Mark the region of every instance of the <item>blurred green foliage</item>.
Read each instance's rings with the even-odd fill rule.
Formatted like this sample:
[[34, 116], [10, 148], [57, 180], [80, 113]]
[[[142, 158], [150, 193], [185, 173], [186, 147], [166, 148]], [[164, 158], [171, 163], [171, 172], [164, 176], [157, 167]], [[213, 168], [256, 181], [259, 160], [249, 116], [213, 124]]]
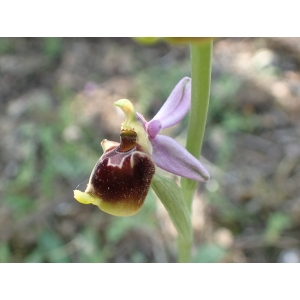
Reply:
[[292, 225], [292, 221], [289, 215], [285, 213], [281, 212], [276, 212], [271, 214], [270, 214], [269, 218], [268, 218], [264, 235], [265, 240], [269, 243], [272, 244], [276, 243], [284, 231], [284, 230], [289, 229]]
[[226, 254], [226, 250], [222, 247], [215, 244], [211, 244], [207, 243], [198, 247], [196, 254], [193, 257], [192, 262], [197, 263], [217, 263], [221, 261], [223, 261], [222, 260]]
[[[9, 218], [3, 224], [9, 230], [35, 216], [43, 205], [58, 202], [74, 203], [72, 190], [80, 183], [85, 182], [78, 188], [83, 189], [92, 169], [102, 153], [99, 143], [104, 137], [100, 128], [97, 140], [90, 126], [79, 124], [71, 109], [77, 91], [50, 82], [51, 96], [43, 92], [30, 101], [31, 105], [17, 121], [11, 135], [18, 142], [20, 153], [12, 167], [14, 171], [10, 177], [2, 179], [1, 185], [5, 187], [1, 197], [0, 209], [9, 209]], [[246, 79], [228, 72], [213, 69], [211, 96], [204, 145], [203, 155], [209, 159], [217, 169], [214, 173], [223, 172], [204, 185], [200, 185], [199, 191], [204, 195], [204, 201], [209, 209], [210, 232], [222, 226], [230, 231], [234, 238], [247, 235], [249, 230], [262, 245], [274, 246], [295, 224], [295, 220], [281, 203], [271, 204], [272, 198], [270, 192], [276, 193], [278, 188], [271, 179], [255, 173], [245, 180], [246, 184], [255, 179], [257, 183], [250, 185], [251, 191], [246, 195], [231, 197], [239, 188], [236, 184], [237, 171], [241, 166], [233, 166], [237, 139], [240, 134], [260, 135], [261, 125], [258, 112], [243, 105], [238, 97], [238, 92], [242, 90]], [[53, 213], [49, 221], [46, 217], [33, 225], [27, 225], [25, 235], [30, 237], [28, 243], [23, 247], [22, 236], [14, 235], [8, 241], [0, 239], [0, 262], [105, 262], [116, 261], [115, 255], [121, 257], [126, 251], [126, 262], [144, 262], [156, 260], [144, 251], [143, 244], [135, 235], [133, 239], [131, 234], [141, 232], [146, 236], [156, 236], [159, 231], [156, 203], [156, 198], [151, 190], [142, 209], [137, 215], [129, 218], [120, 218], [107, 216], [95, 207], [86, 207], [81, 204], [78, 215], [73, 216], [75, 229], [69, 234], [63, 233], [59, 226], [69, 217], [59, 216]], [[145, 115], [148, 120], [155, 114], [169, 95], [172, 88], [182, 77], [190, 75], [190, 65], [188, 49], [182, 52], [166, 51], [165, 55], [149, 53], [149, 48], [140, 47], [133, 55], [134, 59], [129, 72], [124, 74], [133, 80], [130, 94], [136, 101], [137, 110]], [[219, 262], [224, 260], [230, 250], [215, 243], [212, 237], [202, 237], [201, 243], [195, 244], [193, 262]], [[64, 50], [65, 41], [60, 38], [45, 38], [40, 40], [37, 49], [42, 55], [55, 61], [60, 57]], [[13, 54], [15, 50], [15, 39], [0, 38], [0, 55]], [[79, 126], [81, 135], [76, 139], [65, 139], [64, 131], [73, 126]], [[188, 120], [185, 118], [181, 125], [175, 128], [171, 133], [175, 136], [180, 133], [184, 136]], [[113, 75], [95, 72], [90, 76], [97, 79], [97, 83], [104, 81]], [[150, 56], [148, 64], [138, 60], [136, 54], [145, 50]], [[175, 247], [171, 244], [166, 250], [168, 260], [172, 262]], [[274, 67], [266, 73], [278, 74], [278, 70]], [[117, 50], [121, 48], [117, 42], [111, 42]], [[161, 47], [159, 43], [150, 48]], [[254, 168], [243, 172], [254, 172]], [[88, 78], [79, 78], [83, 81]]]
[[11, 258], [11, 255], [8, 243], [0, 243], [0, 263], [3, 263], [10, 262]]
[[177, 83], [183, 76], [184, 73], [186, 76], [190, 76], [190, 68], [188, 60], [184, 60], [176, 64], [168, 63], [168, 61], [155, 64], [152, 66], [150, 66], [146, 69], [141, 71], [136, 74], [134, 82], [133, 91], [138, 91], [139, 95], [139, 101], [137, 105], [142, 108], [143, 112], [140, 113], [146, 113], [146, 115], [150, 112], [152, 116], [149, 116], [150, 120], [167, 99], [170, 94], [170, 92], [174, 87], [174, 82]]
[[[94, 153], [94, 160], [89, 157], [82, 159], [84, 152], [90, 152], [86, 143], [75, 142], [70, 141], [66, 142], [62, 137], [62, 133], [65, 128], [73, 124], [74, 120], [70, 119], [70, 112], [69, 108], [73, 98], [67, 98], [61, 101], [60, 107], [51, 107], [50, 99], [38, 99], [37, 105], [33, 105], [30, 111], [31, 118], [22, 122], [22, 126], [17, 129], [16, 135], [18, 135], [19, 142], [26, 158], [21, 165], [16, 176], [13, 181], [8, 182], [7, 190], [7, 194], [4, 200], [8, 205], [12, 206], [16, 218], [29, 212], [32, 207], [34, 209], [35, 202], [34, 198], [51, 198], [56, 192], [53, 187], [55, 186], [55, 181], [62, 180], [69, 182], [73, 182], [84, 172], [89, 173], [89, 168], [87, 163], [95, 160], [96, 156]], [[32, 198], [23, 195], [24, 193], [31, 195]]]
[[9, 38], [0, 38], [0, 55], [2, 54], [6, 54], [11, 52], [14, 48], [14, 46], [13, 41]]
[[43, 39], [42, 50], [44, 54], [50, 58], [54, 59], [59, 57], [61, 55], [63, 48], [63, 38], [55, 37], [48, 37]]
[[36, 263], [40, 262], [63, 263], [70, 262], [70, 259], [64, 241], [54, 232], [46, 229], [41, 232], [37, 238], [37, 246], [33, 252], [25, 258], [24, 262], [32, 262]]

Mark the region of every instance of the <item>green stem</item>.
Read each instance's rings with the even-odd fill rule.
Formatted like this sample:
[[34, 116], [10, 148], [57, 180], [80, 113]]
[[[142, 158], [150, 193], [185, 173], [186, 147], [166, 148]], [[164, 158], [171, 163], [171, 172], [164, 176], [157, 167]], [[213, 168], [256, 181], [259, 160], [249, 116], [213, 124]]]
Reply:
[[178, 236], [178, 262], [181, 263], [189, 263], [191, 260], [191, 248], [193, 243], [192, 240], [189, 240], [189, 241], [179, 235]]
[[190, 262], [191, 254], [191, 249], [193, 237], [193, 233], [190, 215], [186, 202], [184, 198], [182, 190], [179, 187], [174, 181], [168, 178], [158, 174], [155, 174], [152, 180], [151, 186], [158, 197], [166, 209], [178, 233], [178, 261], [185, 263]]
[[[192, 84], [192, 97], [190, 117], [189, 122], [186, 149], [197, 158], [199, 158], [202, 146], [208, 108], [210, 89], [211, 63], [212, 44], [212, 39], [198, 44], [191, 44], [191, 62]], [[182, 178], [182, 189], [180, 189], [174, 181], [156, 174], [153, 179], [151, 186], [167, 210], [172, 221], [178, 232], [178, 262], [190, 262], [191, 256], [191, 250], [193, 242], [193, 233], [191, 221], [191, 205], [197, 182], [188, 179]]]
[[[191, 68], [192, 86], [191, 107], [187, 137], [186, 149], [198, 159], [200, 156], [205, 128], [208, 107], [210, 91], [211, 72], [212, 50], [213, 42], [212, 39], [198, 44], [191, 44]], [[188, 207], [191, 213], [191, 206], [194, 193], [197, 183], [196, 181], [190, 179], [182, 178], [181, 182], [183, 191]]]

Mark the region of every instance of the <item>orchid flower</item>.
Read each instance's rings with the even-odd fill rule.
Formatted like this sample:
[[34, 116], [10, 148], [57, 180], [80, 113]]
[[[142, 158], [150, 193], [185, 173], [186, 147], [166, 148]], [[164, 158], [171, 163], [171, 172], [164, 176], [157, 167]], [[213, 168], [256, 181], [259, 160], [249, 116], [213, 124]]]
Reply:
[[129, 216], [137, 213], [142, 206], [147, 195], [156, 167], [157, 166], [173, 174], [199, 181], [205, 181], [209, 180], [209, 174], [201, 163], [183, 147], [170, 137], [158, 134], [163, 129], [173, 126], [181, 121], [188, 112], [190, 108], [191, 94], [191, 79], [185, 76], [176, 86], [163, 106], [151, 121], [147, 122], [142, 115], [136, 112], [130, 100], [124, 99], [119, 100], [114, 104], [123, 110], [126, 119], [121, 125], [120, 143], [104, 140], [101, 143], [104, 153], [100, 158], [92, 171], [87, 188], [84, 193], [78, 190], [74, 190], [74, 196], [77, 201], [86, 204], [93, 204], [98, 206], [102, 210], [110, 214], [118, 216]]

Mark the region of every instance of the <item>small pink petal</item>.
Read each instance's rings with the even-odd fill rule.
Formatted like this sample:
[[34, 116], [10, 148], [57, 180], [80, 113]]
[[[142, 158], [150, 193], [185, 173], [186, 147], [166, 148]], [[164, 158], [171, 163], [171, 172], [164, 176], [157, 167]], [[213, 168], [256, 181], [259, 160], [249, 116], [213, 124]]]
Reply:
[[157, 134], [161, 131], [162, 127], [162, 125], [160, 121], [158, 120], [154, 120], [150, 121], [146, 126], [146, 129], [149, 135], [152, 139], [156, 137]]
[[137, 119], [137, 120], [143, 124], [145, 127], [147, 123], [147, 122], [143, 116], [143, 115], [137, 112], [136, 111]]

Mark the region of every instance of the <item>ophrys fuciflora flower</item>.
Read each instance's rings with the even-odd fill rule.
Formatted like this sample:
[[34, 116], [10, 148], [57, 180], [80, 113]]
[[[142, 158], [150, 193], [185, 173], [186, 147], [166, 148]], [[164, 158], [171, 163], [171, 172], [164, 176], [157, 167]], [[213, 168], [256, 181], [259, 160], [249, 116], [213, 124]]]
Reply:
[[163, 129], [173, 126], [181, 121], [188, 112], [190, 108], [191, 94], [191, 78], [185, 77], [177, 84], [167, 100], [160, 110], [151, 121], [147, 122], [142, 115], [136, 112], [131, 102], [125, 98], [115, 102], [115, 105], [122, 109], [125, 114], [126, 120], [121, 125], [120, 143], [104, 140], [101, 143], [104, 153], [97, 162], [91, 174], [88, 185], [84, 193], [78, 190], [74, 190], [74, 196], [76, 200], [84, 204], [93, 204], [98, 206], [102, 210], [110, 214], [117, 216], [128, 216], [136, 214], [142, 206], [147, 195], [154, 174], [157, 166], [171, 173], [184, 177], [200, 181], [205, 181], [209, 180], [209, 174], [201, 163], [183, 147], [170, 137], [158, 134]]

